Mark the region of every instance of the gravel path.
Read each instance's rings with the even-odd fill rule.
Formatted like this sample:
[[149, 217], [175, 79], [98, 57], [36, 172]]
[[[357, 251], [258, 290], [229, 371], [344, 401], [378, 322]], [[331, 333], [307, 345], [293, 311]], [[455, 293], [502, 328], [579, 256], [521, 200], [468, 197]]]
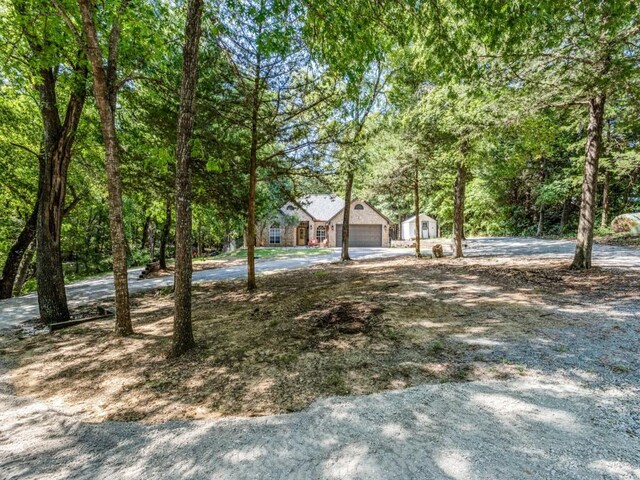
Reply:
[[[153, 425], [111, 422], [90, 425], [69, 414], [65, 406], [13, 396], [5, 369], [0, 363], [0, 478], [5, 479], [120, 479], [155, 478], [278, 479], [282, 478], [343, 479], [640, 479], [640, 301], [621, 300], [613, 295], [594, 305], [567, 298], [548, 298], [544, 306], [567, 320], [562, 328], [539, 328], [531, 335], [491, 343], [489, 362], [501, 360], [525, 368], [523, 375], [509, 380], [429, 385], [365, 396], [329, 398], [317, 402], [302, 412], [273, 417], [171, 422]], [[565, 257], [573, 252], [570, 242], [546, 242], [528, 239], [484, 239], [469, 241], [468, 255]], [[640, 269], [640, 253], [615, 247], [596, 247], [596, 264], [615, 268]]]
[[430, 385], [369, 396], [326, 399], [299, 413], [263, 418], [214, 421], [170, 422], [157, 425], [122, 423], [86, 424], [52, 406], [0, 394], [0, 470], [4, 479], [136, 479], [140, 478], [169, 479], [185, 478], [248, 479], [418, 479], [623, 478], [640, 479], [640, 440], [619, 428], [629, 401], [638, 408], [638, 401], [617, 389], [590, 389], [557, 376], [526, 377], [519, 380]]

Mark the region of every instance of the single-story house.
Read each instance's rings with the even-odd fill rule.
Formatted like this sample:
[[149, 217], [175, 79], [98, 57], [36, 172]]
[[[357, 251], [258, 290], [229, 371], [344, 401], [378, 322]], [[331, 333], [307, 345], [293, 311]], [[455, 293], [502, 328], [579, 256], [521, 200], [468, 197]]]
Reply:
[[[439, 236], [437, 220], [425, 214], [421, 213], [419, 216], [418, 224], [420, 225], [420, 239], [436, 238]], [[411, 240], [416, 238], [416, 217], [415, 215], [403, 221], [400, 228], [401, 240]]]
[[[295, 246], [318, 245], [330, 247], [340, 247], [342, 243], [343, 214], [345, 206], [344, 200], [336, 195], [328, 194], [315, 194], [304, 196], [297, 200], [288, 202], [281, 207], [277, 215], [257, 225], [257, 244], [261, 246]], [[390, 221], [369, 203], [363, 200], [355, 199], [350, 203], [350, 234], [349, 245], [355, 247], [390, 247], [389, 233]]]

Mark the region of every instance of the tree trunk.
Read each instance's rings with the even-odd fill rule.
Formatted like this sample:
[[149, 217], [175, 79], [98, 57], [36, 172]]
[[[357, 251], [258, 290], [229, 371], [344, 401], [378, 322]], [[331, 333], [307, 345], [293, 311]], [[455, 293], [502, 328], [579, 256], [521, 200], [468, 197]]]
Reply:
[[30, 270], [33, 259], [34, 254], [36, 250], [36, 244], [34, 240], [30, 245], [27, 250], [23, 256], [18, 273], [16, 277], [15, 282], [13, 286], [13, 296], [19, 296], [21, 292]]
[[414, 199], [415, 221], [416, 238], [415, 245], [415, 257], [422, 257], [420, 243], [421, 237], [420, 207], [419, 190], [419, 174], [418, 165], [416, 161], [415, 171], [414, 186]]
[[197, 254], [200, 259], [204, 256], [204, 234], [202, 230], [202, 227], [198, 226], [197, 239]]
[[354, 172], [350, 169], [347, 173], [345, 192], [345, 206], [343, 212], [342, 241], [341, 261], [350, 261], [351, 259], [349, 255], [349, 235], [350, 213], [350, 208], [354, 176]]
[[561, 216], [559, 230], [559, 234], [562, 235], [568, 221], [570, 210], [572, 200], [570, 196], [564, 199]]
[[157, 227], [154, 221], [151, 225], [151, 231], [149, 236], [150, 254], [151, 261], [155, 261], [155, 257], [156, 235], [156, 231]]
[[[172, 202], [167, 199], [166, 208], [165, 221], [163, 225], [163, 228], [160, 241], [159, 256], [159, 267], [163, 270], [167, 270], [167, 256], [166, 252], [170, 234], [172, 206]], [[177, 228], [176, 233], [177, 235]]]
[[41, 320], [47, 324], [69, 320], [70, 316], [65, 291], [60, 240], [66, 193], [68, 167], [71, 160], [72, 148], [86, 97], [85, 84], [87, 73], [83, 68], [76, 71], [80, 78], [68, 102], [64, 120], [60, 120], [56, 94], [56, 73], [51, 69], [44, 69], [40, 71], [41, 82], [38, 86], [40, 101], [40, 109], [44, 127], [44, 138], [43, 153], [40, 163], [37, 226], [36, 230], [37, 246], [36, 274], [38, 286], [38, 300]]
[[177, 136], [176, 169], [176, 243], [175, 288], [175, 311], [173, 333], [172, 352], [175, 357], [181, 355], [194, 347], [195, 343], [192, 330], [191, 307], [192, 259], [192, 218], [191, 141], [195, 112], [195, 101], [198, 73], [197, 69], [199, 44], [201, 35], [201, 22], [203, 7], [203, 0], [189, 0], [185, 26], [185, 42], [183, 50], [183, 61]]
[[256, 199], [257, 171], [258, 119], [261, 66], [261, 59], [258, 54], [255, 71], [252, 104], [251, 139], [249, 170], [249, 193], [248, 204], [247, 235], [246, 239], [247, 243], [247, 258], [248, 272], [247, 287], [249, 291], [254, 291], [257, 287], [255, 275], [255, 255], [256, 233]]
[[463, 257], [462, 240], [463, 242], [464, 214], [465, 192], [467, 171], [465, 166], [459, 161], [457, 168], [457, 174], [454, 189], [454, 211], [453, 228], [454, 250], [454, 257], [457, 258]]
[[126, 244], [122, 205], [122, 191], [115, 121], [115, 91], [114, 80], [119, 28], [115, 18], [109, 41], [109, 64], [105, 73], [102, 55], [92, 11], [90, 0], [78, 0], [86, 43], [86, 50], [93, 74], [93, 90], [99, 114], [105, 151], [110, 229], [112, 248], [116, 317], [115, 328], [116, 335], [127, 335], [133, 333], [130, 315], [126, 255]]
[[31, 214], [17, 239], [8, 252], [0, 280], [0, 299], [5, 299], [10, 298], [13, 294], [15, 282], [21, 270], [21, 263], [24, 261], [36, 235], [38, 207], [38, 202], [36, 199], [36, 204]]
[[607, 228], [608, 223], [609, 205], [610, 176], [609, 170], [605, 170], [603, 190], [602, 205], [601, 224], [601, 228]]
[[[538, 216], [538, 222], [536, 236], [540, 238], [543, 234], [544, 207], [544, 205], [540, 201]], [[540, 175], [539, 173], [540, 180], [540, 184], [543, 185], [546, 178], [545, 163], [547, 162], [543, 156], [540, 160], [541, 161], [540, 166]]]
[[141, 250], [146, 248], [149, 241], [149, 229], [151, 222], [151, 216], [147, 215], [145, 218], [145, 221], [142, 229], [142, 233], [140, 246]]
[[544, 210], [544, 206], [540, 204], [538, 215], [538, 222], [536, 236], [540, 238], [543, 234], [543, 224]]
[[592, 261], [593, 231], [595, 215], [597, 180], [599, 157], [601, 149], [603, 124], [603, 116], [606, 98], [604, 92], [589, 100], [589, 122], [586, 147], [584, 173], [580, 211], [575, 253], [571, 268], [576, 269], [586, 269], [591, 268]]

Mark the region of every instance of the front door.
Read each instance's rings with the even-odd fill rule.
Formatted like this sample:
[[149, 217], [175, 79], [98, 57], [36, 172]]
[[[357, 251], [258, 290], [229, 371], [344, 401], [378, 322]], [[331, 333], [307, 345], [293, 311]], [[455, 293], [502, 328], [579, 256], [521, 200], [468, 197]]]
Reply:
[[307, 227], [306, 227], [301, 226], [297, 227], [297, 240], [296, 245], [301, 246], [307, 245]]
[[423, 221], [422, 224], [422, 234], [421, 238], [429, 238], [429, 222], [427, 221]]

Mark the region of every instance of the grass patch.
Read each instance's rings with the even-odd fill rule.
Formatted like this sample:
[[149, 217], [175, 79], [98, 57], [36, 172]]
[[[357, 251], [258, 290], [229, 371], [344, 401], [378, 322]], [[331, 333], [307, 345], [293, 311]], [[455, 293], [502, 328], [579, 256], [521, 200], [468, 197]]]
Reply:
[[[324, 255], [332, 253], [332, 250], [328, 248], [322, 248], [308, 247], [301, 248], [265, 247], [256, 247], [255, 252], [256, 259], [279, 258], [304, 257], [309, 256]], [[223, 254], [215, 257], [221, 259], [246, 258], [247, 252], [245, 248], [241, 248], [229, 253]]]

